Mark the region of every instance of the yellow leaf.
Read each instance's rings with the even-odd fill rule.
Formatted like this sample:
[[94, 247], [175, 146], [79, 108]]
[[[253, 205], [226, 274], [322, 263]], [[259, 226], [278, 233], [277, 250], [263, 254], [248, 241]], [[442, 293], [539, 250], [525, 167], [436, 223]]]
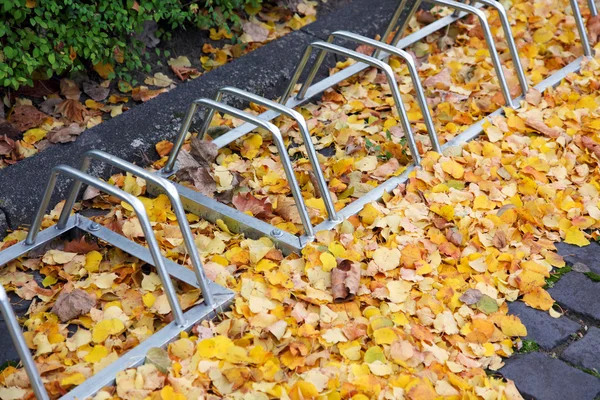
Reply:
[[398, 335], [392, 328], [386, 327], [373, 331], [373, 335], [376, 344], [380, 345], [385, 344], [391, 344], [398, 339]]
[[533, 35], [534, 42], [538, 44], [542, 44], [546, 43], [552, 39], [555, 35], [553, 31], [544, 27], [537, 30], [536, 31]]
[[23, 135], [23, 141], [30, 144], [33, 144], [38, 142], [46, 137], [47, 131], [43, 129], [39, 128], [33, 128], [35, 129], [30, 129], [26, 131]]
[[169, 385], [167, 385], [161, 389], [160, 395], [162, 400], [186, 400], [186, 398], [183, 394], [175, 392], [175, 389]]
[[262, 145], [263, 141], [261, 134], [253, 134], [243, 141], [242, 148], [240, 152], [243, 156], [251, 160], [255, 158], [258, 154], [259, 150]]
[[156, 297], [151, 293], [147, 293], [143, 295], [142, 298], [144, 304], [147, 308], [151, 308], [154, 304], [156, 300]]
[[566, 232], [566, 234], [564, 242], [569, 244], [573, 244], [581, 247], [586, 246], [590, 244], [589, 240], [585, 237], [584, 233], [578, 228], [572, 225]]
[[109, 353], [106, 347], [105, 347], [101, 345], [96, 345], [84, 358], [85, 361], [91, 363], [96, 363], [107, 357]]
[[319, 391], [317, 389], [312, 383], [304, 381], [299, 381], [291, 387], [288, 393], [291, 400], [301, 400], [314, 399], [319, 395]]
[[464, 169], [460, 164], [453, 160], [449, 160], [451, 161], [446, 161], [441, 163], [443, 171], [450, 175], [455, 179], [459, 179], [463, 177], [464, 173]]
[[69, 376], [61, 380], [60, 385], [63, 387], [74, 386], [82, 384], [86, 379], [86, 377], [81, 373], [76, 373], [74, 374]]
[[553, 305], [554, 301], [548, 292], [542, 288], [539, 287], [524, 295], [523, 300], [526, 304], [534, 308], [546, 311], [550, 309]]
[[335, 258], [331, 253], [327, 252], [320, 254], [320, 260], [322, 264], [323, 268], [324, 271], [328, 272], [332, 270], [337, 266], [337, 262]]
[[93, 328], [92, 334], [92, 338], [95, 343], [101, 343], [105, 341], [109, 336], [119, 334], [126, 329], [123, 323], [120, 319], [108, 319], [98, 322]]
[[502, 317], [500, 324], [501, 329], [504, 334], [510, 337], [519, 336], [527, 336], [527, 328], [523, 325], [518, 317], [513, 315], [506, 315]]
[[99, 63], [94, 65], [93, 69], [104, 79], [110, 79], [112, 75], [113, 77], [114, 75], [114, 69], [113, 65], [109, 64], [107, 64]]
[[102, 260], [102, 254], [97, 251], [93, 250], [86, 254], [86, 261], [84, 266], [87, 271], [91, 273], [98, 272], [99, 270], [99, 266]]

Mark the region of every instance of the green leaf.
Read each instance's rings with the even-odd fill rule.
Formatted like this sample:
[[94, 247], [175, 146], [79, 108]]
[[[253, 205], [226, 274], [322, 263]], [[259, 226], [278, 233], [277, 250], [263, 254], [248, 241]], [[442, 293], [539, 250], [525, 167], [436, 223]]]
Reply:
[[171, 361], [169, 357], [168, 353], [165, 349], [154, 347], [149, 350], [146, 356], [145, 364], [153, 364], [159, 371], [163, 373], [167, 373], [168, 369], [171, 365]]
[[498, 311], [498, 306], [496, 300], [487, 295], [483, 294], [481, 298], [475, 305], [478, 310], [488, 315]]

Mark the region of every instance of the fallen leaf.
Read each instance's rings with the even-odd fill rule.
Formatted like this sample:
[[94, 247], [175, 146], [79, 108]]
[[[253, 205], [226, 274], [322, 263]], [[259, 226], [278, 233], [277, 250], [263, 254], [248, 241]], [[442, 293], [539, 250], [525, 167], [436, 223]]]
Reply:
[[60, 293], [59, 297], [57, 299], [55, 304], [52, 309], [52, 312], [56, 314], [63, 323], [88, 313], [92, 307], [96, 305], [96, 300], [86, 292], [80, 289], [76, 289], [68, 293], [64, 291]]
[[76, 100], [78, 101], [80, 97], [81, 92], [79, 88], [75, 82], [71, 79], [63, 78], [60, 82], [60, 88], [61, 94], [68, 99]]
[[335, 302], [338, 303], [349, 301], [351, 301], [358, 292], [360, 281], [361, 271], [360, 264], [347, 260], [343, 260], [337, 263], [339, 264], [331, 271], [332, 293]]
[[75, 123], [70, 124], [70, 125], [50, 131], [47, 135], [47, 139], [52, 143], [66, 143], [75, 141], [80, 134], [84, 131], [84, 128]]
[[88, 95], [92, 99], [97, 102], [105, 100], [109, 96], [110, 89], [102, 86], [94, 82], [83, 82], [83, 89], [84, 93]]

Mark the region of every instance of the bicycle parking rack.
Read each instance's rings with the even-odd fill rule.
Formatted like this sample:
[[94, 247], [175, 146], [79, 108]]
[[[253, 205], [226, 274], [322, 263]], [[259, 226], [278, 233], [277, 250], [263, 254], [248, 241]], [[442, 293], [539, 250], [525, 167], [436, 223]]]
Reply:
[[[506, 106], [515, 109], [519, 107], [529, 87], [511, 31], [506, 11], [500, 3], [490, 0], [474, 0], [472, 5], [450, 0], [423, 0], [433, 4], [452, 8], [456, 11], [451, 15], [444, 17], [405, 37], [403, 35], [409, 20], [421, 4], [421, 0], [401, 0], [384, 33], [383, 38], [389, 37], [397, 26], [399, 27], [390, 45], [346, 31], [338, 31], [331, 34], [326, 42], [318, 41], [308, 45], [284, 93], [279, 101], [284, 108], [275, 108], [272, 102], [245, 92], [243, 98], [265, 106], [268, 110], [212, 141], [220, 148], [249, 133], [259, 126], [258, 121], [270, 121], [281, 115], [292, 116], [293, 109], [306, 103], [315, 96], [370, 67], [378, 68], [384, 73], [389, 85], [402, 128], [405, 133], [413, 161], [400, 175], [389, 179], [345, 207], [333, 214], [324, 195], [324, 200], [330, 217], [309, 230], [304, 218], [305, 234], [300, 236], [292, 235], [264, 222], [233, 209], [181, 185], [177, 185], [184, 205], [188, 211], [196, 213], [212, 222], [222, 218], [232, 231], [243, 233], [252, 238], [267, 236], [284, 252], [298, 252], [313, 239], [313, 232], [332, 229], [343, 220], [357, 213], [368, 203], [376, 200], [405, 181], [414, 168], [419, 166], [420, 158], [413, 133], [391, 67], [384, 61], [391, 56], [397, 56], [406, 63], [433, 150], [439, 152], [473, 139], [482, 132], [484, 122], [493, 116], [503, 114], [503, 108], [499, 109], [472, 125], [460, 134], [443, 145], [439, 143], [422, 86], [417, 74], [414, 60], [402, 49], [445, 27], [469, 14], [475, 15], [480, 23]], [[501, 24], [522, 94], [512, 99], [498, 53], [482, 6], [487, 6], [499, 13]], [[327, 53], [333, 53], [355, 59], [356, 63], [316, 83], [312, 82]], [[166, 166], [158, 173], [165, 178], [176, 172], [175, 160], [191, 124], [194, 112], [188, 112]], [[557, 84], [569, 73], [579, 70], [581, 57], [534, 86], [541, 91]], [[585, 57], [592, 54], [582, 17], [576, 0], [570, 0]], [[375, 49], [374, 53], [370, 56], [333, 44], [335, 38], [368, 45]], [[292, 96], [294, 89], [314, 50], [320, 51], [296, 97]], [[312, 144], [303, 128], [300, 128], [313, 169], [316, 171], [317, 158], [311, 155]], [[214, 112], [209, 112], [200, 132], [200, 138], [205, 133]], [[226, 88], [217, 95], [218, 102], [222, 99], [222, 93], [228, 92], [232, 94], [240, 89]], [[593, 0], [589, 0], [591, 15], [597, 15]], [[328, 192], [322, 188], [324, 181], [321, 175], [318, 179], [322, 194]], [[299, 126], [305, 126], [298, 114], [295, 119]], [[300, 209], [301, 196], [294, 196], [296, 203]], [[286, 161], [282, 150], [277, 148], [285, 166]], [[292, 194], [296, 191], [292, 183]]]
[[[309, 45], [279, 103], [236, 88], [226, 87], [221, 89], [214, 100], [200, 98], [190, 106], [166, 165], [160, 172], [153, 174], [101, 151], [86, 152], [80, 171], [67, 166], [58, 166], [54, 168], [27, 239], [0, 252], [0, 267], [72, 230], [88, 233], [152, 265], [157, 269], [174, 316], [174, 321], [122, 356], [116, 361], [62, 397], [66, 399], [81, 399], [92, 395], [113, 382], [118, 371], [141, 364], [150, 348], [164, 346], [179, 335], [182, 330], [189, 330], [199, 321], [213, 317], [233, 301], [234, 293], [206, 279], [184, 209], [210, 221], [223, 220], [231, 231], [243, 233], [250, 238], [269, 237], [285, 253], [298, 252], [313, 239], [315, 232], [332, 229], [342, 221], [359, 212], [367, 203], [375, 201], [407, 180], [410, 173], [420, 165], [420, 156], [392, 70], [385, 60], [395, 55], [406, 63], [433, 150], [442, 152], [476, 138], [483, 130], [484, 122], [505, 112], [501, 107], [444, 144], [440, 145], [414, 61], [403, 49], [469, 14], [475, 15], [481, 25], [490, 55], [507, 107], [518, 108], [529, 87], [510, 28], [506, 12], [500, 3], [490, 0], [472, 0], [473, 5], [450, 0], [425, 0], [430, 3], [455, 9], [453, 14], [442, 18], [403, 38], [408, 22], [420, 5], [421, 0], [401, 0], [383, 35], [384, 41], [398, 27], [390, 45], [344, 31], [333, 32], [326, 42], [318, 41]], [[370, 67], [375, 67], [383, 71], [389, 85], [402, 128], [407, 138], [413, 161], [400, 175], [389, 179], [340, 210], [336, 210], [305, 120], [294, 108], [308, 102], [311, 98]], [[211, 141], [219, 149], [258, 128], [264, 129], [272, 135], [304, 228], [304, 235], [293, 235], [179, 184], [166, 180], [177, 171], [177, 158], [198, 107], [208, 108], [199, 136], [204, 136], [216, 111], [228, 114], [246, 122]], [[92, 159], [100, 160], [145, 179], [148, 192], [155, 195], [166, 193], [174, 209], [192, 265], [191, 270], [162, 256], [144, 207], [139, 199], [86, 173]], [[79, 214], [69, 215], [83, 182], [130, 204], [139, 219], [148, 244], [147, 248], [125, 238]], [[281, 115], [288, 116], [296, 122], [322, 198], [328, 218], [316, 226], [312, 225], [280, 131], [270, 121]], [[49, 398], [4, 289], [0, 286], [0, 308], [38, 400]], [[482, 6], [487, 6], [498, 12], [505, 38], [522, 93], [519, 97], [511, 98], [506, 80]], [[553, 74], [534, 87], [541, 92], [556, 85], [570, 73], [579, 70], [583, 57], [591, 57], [592, 51], [577, 1], [569, 0], [582, 45], [584, 55]], [[65, 175], [75, 180], [57, 224], [38, 233], [58, 175]], [[179, 305], [171, 277], [177, 278], [202, 290], [204, 302], [183, 313]], [[327, 52], [355, 59], [356, 63], [316, 83], [311, 84]], [[235, 96], [267, 108], [266, 112], [256, 116], [222, 103], [223, 95]], [[376, 49], [370, 57], [332, 43], [336, 38], [368, 45]], [[319, 54], [297, 96], [291, 96], [313, 50], [318, 50]], [[597, 10], [593, 0], [587, 0], [591, 16], [597, 16]]]
[[[117, 372], [142, 364], [149, 349], [163, 346], [178, 338], [182, 330], [189, 330], [200, 321], [212, 318], [230, 305], [234, 297], [233, 292], [212, 282], [205, 277], [201, 262], [182, 204], [172, 183], [141, 168], [101, 151], [87, 152], [80, 170], [63, 165], [53, 168], [43, 198], [26, 239], [0, 252], [0, 266], [5, 264], [73, 230], [79, 230], [110, 244], [155, 267], [160, 278], [172, 312], [174, 320], [114, 362], [66, 394], [60, 399], [82, 399], [92, 395], [113, 382]], [[92, 159], [100, 160], [138, 176], [161, 188], [171, 202], [192, 264], [191, 270], [162, 256], [149, 219], [141, 200], [126, 192], [85, 173]], [[128, 203], [138, 218], [148, 244], [146, 248], [79, 214], [70, 215], [77, 194], [84, 183]], [[29, 378], [36, 398], [41, 399], [49, 398], [22, 334], [20, 327], [3, 286], [0, 291], [0, 309]], [[42, 222], [57, 180], [60, 174], [75, 180], [57, 224], [39, 232]], [[203, 302], [184, 312], [179, 304], [171, 276], [202, 290]]]

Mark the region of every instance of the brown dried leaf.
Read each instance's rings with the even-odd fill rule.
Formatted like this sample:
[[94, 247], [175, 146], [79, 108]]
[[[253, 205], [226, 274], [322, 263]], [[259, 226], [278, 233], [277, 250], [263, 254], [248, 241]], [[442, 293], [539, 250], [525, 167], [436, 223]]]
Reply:
[[268, 197], [261, 199], [259, 199], [248, 192], [236, 194], [232, 199], [232, 204], [240, 211], [245, 212], [250, 211], [255, 217], [264, 218], [268, 217], [272, 215], [272, 205]]
[[64, 291], [60, 293], [51, 311], [57, 315], [63, 323], [71, 320], [81, 315], [87, 314], [96, 303], [96, 299], [83, 290], [76, 289], [68, 293]]
[[62, 102], [56, 106], [55, 111], [60, 114], [64, 117], [74, 122], [83, 122], [86, 115], [87, 115], [87, 111], [84, 105], [80, 102], [76, 100], [71, 99], [67, 99]]
[[193, 137], [191, 141], [191, 149], [190, 153], [193, 157], [201, 166], [205, 167], [209, 167], [215, 160], [217, 156], [218, 152], [218, 147], [214, 143], [207, 141], [201, 139], [197, 137]]
[[331, 273], [332, 291], [334, 302], [339, 303], [352, 300], [358, 291], [361, 273], [360, 263], [353, 262], [347, 259], [339, 262], [336, 268], [333, 269]]
[[132, 98], [136, 101], [140, 101], [144, 102], [148, 101], [165, 92], [168, 90], [163, 88], [164, 89], [151, 90], [147, 88], [149, 87], [144, 86], [140, 86], [133, 89], [131, 93], [132, 93]]
[[77, 123], [72, 123], [70, 125], [56, 129], [52, 131], [47, 134], [47, 139], [52, 143], [66, 143], [75, 141], [80, 134], [84, 131], [84, 128], [79, 126]]
[[213, 178], [210, 174], [208, 168], [198, 167], [196, 168], [186, 168], [178, 171], [176, 175], [178, 179], [186, 181], [191, 182], [196, 189], [201, 193], [209, 197], [213, 198], [216, 191], [216, 183]]
[[73, 240], [65, 243], [63, 251], [68, 252], [72, 252], [80, 254], [86, 254], [92, 251], [96, 251], [100, 250], [100, 249], [96, 242], [87, 242], [85, 236], [83, 236], [78, 240]]
[[594, 45], [600, 41], [600, 15], [598, 16], [590, 16], [587, 22], [587, 27], [589, 39], [592, 45]]
[[0, 155], [7, 155], [11, 153], [15, 147], [15, 141], [11, 139], [6, 135], [2, 136], [0, 136]]
[[596, 157], [600, 159], [600, 144], [595, 143], [592, 138], [587, 136], [583, 136], [582, 138], [581, 136], [581, 143], [585, 148], [589, 150], [594, 154], [596, 155]]
[[483, 295], [482, 294], [479, 290], [475, 289], [469, 289], [459, 297], [459, 300], [468, 305], [470, 305], [478, 303], [480, 299], [481, 299]]
[[246, 43], [255, 42], [262, 42], [266, 41], [269, 35], [269, 30], [260, 24], [256, 22], [249, 21], [245, 21], [242, 26], [244, 33], [241, 38], [242, 41]]
[[444, 90], [448, 90], [452, 82], [451, 73], [449, 68], [445, 68], [437, 74], [429, 77], [423, 82], [423, 86], [430, 88], [440, 89]]
[[425, 24], [429, 24], [435, 21], [436, 20], [432, 13], [430, 11], [426, 10], [419, 10], [416, 14], [416, 18], [419, 23]]
[[94, 82], [90, 83], [85, 81], [83, 84], [83, 90], [89, 97], [95, 101], [102, 101], [106, 99], [109, 95], [110, 89], [105, 87], [101, 86]]
[[0, 118], [0, 136], [5, 136], [11, 139], [16, 140], [21, 136], [21, 132], [14, 127], [11, 123], [2, 118]]
[[13, 109], [9, 116], [8, 121], [10, 121], [15, 128], [24, 133], [26, 130], [40, 126], [47, 117], [49, 116], [37, 110], [34, 106], [28, 105], [16, 105]]
[[78, 101], [80, 97], [81, 92], [76, 83], [72, 80], [64, 78], [60, 82], [60, 88], [61, 94], [68, 99], [76, 100]]
[[446, 239], [453, 244], [457, 246], [461, 246], [463, 238], [463, 235], [456, 229], [455, 228], [447, 230], [446, 235]]
[[505, 247], [508, 243], [506, 234], [504, 231], [498, 230], [495, 234], [493, 238], [492, 243], [496, 248], [501, 249]]
[[525, 100], [529, 103], [536, 106], [540, 104], [542, 96], [541, 92], [535, 88], [531, 87], [533, 88], [530, 88], [525, 97]]

